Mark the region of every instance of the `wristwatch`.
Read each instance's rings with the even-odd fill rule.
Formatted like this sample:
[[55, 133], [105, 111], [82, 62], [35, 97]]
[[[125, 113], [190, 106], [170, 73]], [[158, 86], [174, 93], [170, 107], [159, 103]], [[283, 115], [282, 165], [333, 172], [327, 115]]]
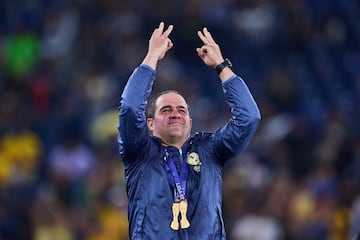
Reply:
[[232, 69], [232, 64], [229, 59], [226, 58], [223, 62], [216, 66], [215, 69], [218, 75], [221, 73], [224, 68], [228, 67]]

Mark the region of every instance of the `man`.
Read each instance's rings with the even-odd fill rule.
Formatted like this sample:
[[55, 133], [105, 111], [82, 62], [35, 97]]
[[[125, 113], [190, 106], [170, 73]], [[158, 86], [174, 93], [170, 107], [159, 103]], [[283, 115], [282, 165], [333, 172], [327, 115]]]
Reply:
[[226, 239], [225, 230], [222, 214], [222, 169], [226, 162], [241, 152], [249, 143], [260, 121], [260, 114], [255, 102], [243, 80], [234, 74], [229, 61], [225, 61], [219, 47], [206, 28], [198, 32], [198, 36], [204, 45], [196, 50], [198, 55], [205, 64], [217, 70], [221, 81], [226, 100], [232, 112], [232, 119], [223, 127], [219, 129], [214, 133], [196, 133], [190, 136], [192, 122], [186, 101], [180, 94], [174, 91], [162, 92], [149, 107], [149, 114], [146, 120], [145, 110], [155, 77], [157, 64], [173, 46], [169, 36], [173, 29], [171, 24], [166, 30], [162, 21], [159, 26], [153, 32], [149, 42], [148, 51], [141, 65], [135, 69], [130, 77], [122, 95], [119, 117], [119, 138], [120, 154], [126, 169], [125, 173], [128, 198], [129, 235], [131, 239], [207, 239]]

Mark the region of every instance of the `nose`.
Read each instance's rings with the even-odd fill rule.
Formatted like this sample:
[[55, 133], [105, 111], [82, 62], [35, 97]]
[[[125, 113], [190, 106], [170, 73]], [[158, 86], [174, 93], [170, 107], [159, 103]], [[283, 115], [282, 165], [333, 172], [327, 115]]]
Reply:
[[175, 110], [176, 111], [172, 111], [170, 115], [170, 118], [180, 118], [180, 113], [179, 112]]

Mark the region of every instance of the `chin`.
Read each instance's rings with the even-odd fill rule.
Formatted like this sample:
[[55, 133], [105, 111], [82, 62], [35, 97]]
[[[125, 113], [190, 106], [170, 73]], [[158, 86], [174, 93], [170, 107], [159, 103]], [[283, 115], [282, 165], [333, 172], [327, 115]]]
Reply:
[[184, 136], [183, 132], [179, 132], [173, 131], [169, 133], [169, 136], [172, 138], [182, 138]]
[[184, 134], [176, 133], [171, 133], [168, 135], [172, 138], [181, 138], [183, 135]]

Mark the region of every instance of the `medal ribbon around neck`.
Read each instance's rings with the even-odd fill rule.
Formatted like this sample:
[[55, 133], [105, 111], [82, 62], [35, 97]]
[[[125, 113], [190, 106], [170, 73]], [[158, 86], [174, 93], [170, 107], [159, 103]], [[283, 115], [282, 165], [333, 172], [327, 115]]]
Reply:
[[[186, 160], [186, 156], [184, 156], [182, 166], [180, 172], [180, 177], [176, 168], [173, 160], [166, 147], [165, 148], [165, 158], [167, 168], [171, 173], [173, 179], [170, 179], [170, 183], [174, 183], [174, 202], [172, 206], [173, 218], [170, 227], [174, 230], [179, 230], [179, 228], [185, 229], [191, 227], [186, 215], [188, 204], [186, 198], [186, 181], [188, 173], [189, 168]], [[180, 223], [178, 218], [180, 214], [181, 218]]]

